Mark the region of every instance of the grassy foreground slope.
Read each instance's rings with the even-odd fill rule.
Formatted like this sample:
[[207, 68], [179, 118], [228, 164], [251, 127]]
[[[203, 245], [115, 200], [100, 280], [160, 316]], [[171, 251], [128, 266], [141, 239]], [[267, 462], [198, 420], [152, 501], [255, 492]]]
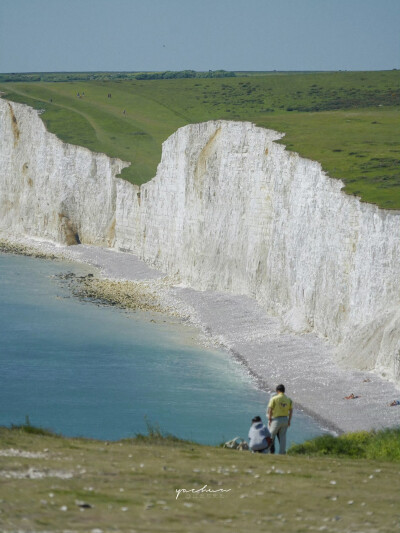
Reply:
[[[50, 435], [36, 435], [17, 429], [0, 428], [0, 531], [94, 531], [178, 532], [271, 531], [281, 529], [288, 533], [312, 531], [341, 532], [395, 532], [400, 530], [400, 469], [398, 463], [324, 457], [273, 456], [234, 451], [165, 439], [149, 441], [145, 438], [108, 443], [82, 439], [67, 439]], [[205, 486], [217, 492], [181, 493], [177, 499], [176, 489], [198, 490]]]
[[262, 74], [224, 78], [199, 79], [86, 81], [18, 83], [0, 83], [0, 89], [8, 99], [27, 103], [45, 111], [41, 116], [49, 129], [65, 141], [87, 147], [132, 162], [132, 166], [122, 171], [122, 177], [134, 183], [141, 184], [154, 177], [161, 154], [161, 143], [178, 128], [187, 124], [214, 119], [249, 120], [261, 126], [285, 132], [287, 136], [281, 141], [289, 148], [308, 158], [319, 161], [331, 177], [344, 179], [346, 192], [359, 196], [365, 201], [390, 209], [400, 209], [400, 71], [379, 72], [288, 73]]

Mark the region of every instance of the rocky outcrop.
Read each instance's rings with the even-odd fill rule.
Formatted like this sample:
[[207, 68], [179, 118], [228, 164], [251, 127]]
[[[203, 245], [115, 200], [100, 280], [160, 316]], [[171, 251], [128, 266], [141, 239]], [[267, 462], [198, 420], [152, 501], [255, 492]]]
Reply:
[[0, 229], [10, 235], [27, 234], [63, 242], [81, 242], [113, 247], [138, 254], [141, 258], [196, 288], [228, 291], [255, 297], [270, 314], [281, 317], [287, 328], [298, 333], [314, 331], [338, 346], [338, 357], [346, 364], [373, 370], [400, 382], [400, 213], [382, 210], [343, 193], [342, 182], [329, 178], [318, 163], [300, 157], [274, 142], [282, 135], [247, 123], [216, 121], [182, 127], [164, 143], [162, 157], [155, 178], [139, 188], [115, 177], [125, 164], [82, 148], [64, 144], [46, 131], [36, 112], [24, 106], [0, 101], [1, 123]]

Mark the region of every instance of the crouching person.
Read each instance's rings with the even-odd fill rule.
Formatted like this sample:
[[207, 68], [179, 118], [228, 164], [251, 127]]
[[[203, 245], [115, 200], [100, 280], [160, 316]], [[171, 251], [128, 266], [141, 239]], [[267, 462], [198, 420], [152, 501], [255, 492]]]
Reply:
[[271, 435], [268, 429], [262, 422], [260, 416], [257, 416], [252, 419], [252, 424], [250, 428], [248, 437], [249, 439], [249, 449], [253, 452], [263, 453], [267, 453], [269, 448], [272, 443]]

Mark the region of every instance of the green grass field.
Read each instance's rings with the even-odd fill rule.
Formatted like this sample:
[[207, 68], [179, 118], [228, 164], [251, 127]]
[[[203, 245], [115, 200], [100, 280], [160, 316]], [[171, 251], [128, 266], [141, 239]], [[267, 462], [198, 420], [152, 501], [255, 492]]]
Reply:
[[[0, 428], [0, 528], [1, 532], [22, 531], [103, 531], [187, 533], [187, 532], [270, 531], [281, 529], [288, 533], [324, 531], [328, 533], [393, 533], [400, 530], [400, 466], [395, 462], [340, 457], [284, 456], [263, 455], [198, 445], [190, 442], [145, 437], [109, 443], [85, 439], [70, 439], [18, 429]], [[216, 492], [180, 493], [177, 499], [177, 489], [199, 490], [205, 487]]]
[[187, 124], [214, 119], [249, 120], [260, 126], [274, 129], [287, 133], [282, 141], [287, 147], [308, 158], [319, 161], [331, 177], [344, 179], [347, 193], [360, 196], [364, 200], [388, 209], [400, 209], [400, 71], [384, 71], [380, 72], [287, 73], [257, 73], [227, 78], [202, 78], [159, 80], [105, 80], [57, 82], [9, 82], [0, 84], [0, 90], [11, 100], [23, 102], [45, 111], [41, 116], [50, 131], [56, 133], [62, 140], [132, 162], [132, 166], [122, 171], [122, 177], [140, 185], [153, 177], [160, 159], [162, 142], [178, 128]]

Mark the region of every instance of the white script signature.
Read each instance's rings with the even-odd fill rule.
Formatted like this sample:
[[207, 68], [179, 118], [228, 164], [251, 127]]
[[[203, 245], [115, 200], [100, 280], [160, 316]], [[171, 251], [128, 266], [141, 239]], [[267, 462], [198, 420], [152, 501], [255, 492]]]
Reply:
[[176, 489], [176, 499], [178, 499], [181, 493], [185, 494], [186, 493], [196, 494], [205, 493], [209, 493], [228, 492], [232, 490], [230, 489], [221, 489], [223, 488], [217, 489], [213, 489], [207, 488], [207, 485], [204, 485], [202, 488], [198, 489], [187, 489], [181, 488], [183, 489]]

